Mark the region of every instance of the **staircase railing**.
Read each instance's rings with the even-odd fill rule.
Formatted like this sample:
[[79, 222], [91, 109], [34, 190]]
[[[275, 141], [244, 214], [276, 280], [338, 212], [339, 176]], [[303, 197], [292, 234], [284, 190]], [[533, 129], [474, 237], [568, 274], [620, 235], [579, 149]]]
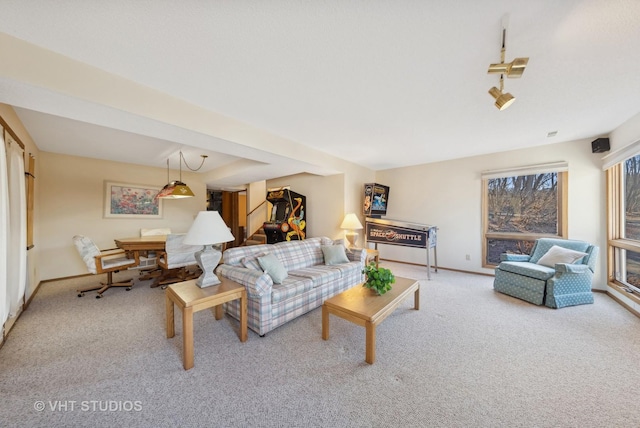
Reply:
[[[266, 205], [267, 201], [266, 199], [252, 209], [247, 215], [246, 224], [247, 236], [245, 237], [245, 241], [255, 234], [261, 229], [263, 224], [267, 219], [268, 211]], [[260, 223], [256, 228], [252, 223], [252, 219], [255, 220], [256, 218], [254, 214], [258, 215], [261, 214], [265, 216]], [[257, 211], [262, 208], [264, 208], [264, 213]], [[249, 233], [250, 229], [254, 231], [250, 235]]]

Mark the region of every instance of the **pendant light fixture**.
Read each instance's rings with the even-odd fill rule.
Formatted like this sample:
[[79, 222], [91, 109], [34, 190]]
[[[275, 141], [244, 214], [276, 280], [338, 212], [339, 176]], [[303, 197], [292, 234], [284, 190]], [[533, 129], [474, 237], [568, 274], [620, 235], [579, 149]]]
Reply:
[[528, 57], [518, 58], [509, 63], [505, 63], [506, 41], [506, 28], [503, 27], [502, 34], [501, 61], [500, 63], [489, 64], [488, 74], [500, 74], [499, 89], [493, 86], [488, 92], [495, 100], [495, 105], [499, 110], [503, 110], [507, 108], [515, 101], [515, 97], [509, 93], [504, 93], [504, 74], [509, 78], [521, 78], [529, 59]]
[[181, 174], [182, 168], [182, 161], [192, 171], [198, 171], [203, 166], [204, 162], [208, 156], [206, 155], [200, 155], [202, 159], [201, 163], [198, 167], [194, 169], [189, 166], [184, 158], [182, 151], [180, 151], [179, 168], [180, 175], [179, 176], [179, 180], [173, 181], [169, 181], [169, 159], [167, 159], [167, 183], [156, 196], [156, 198], [167, 199], [180, 199], [195, 196], [193, 192], [182, 180]]

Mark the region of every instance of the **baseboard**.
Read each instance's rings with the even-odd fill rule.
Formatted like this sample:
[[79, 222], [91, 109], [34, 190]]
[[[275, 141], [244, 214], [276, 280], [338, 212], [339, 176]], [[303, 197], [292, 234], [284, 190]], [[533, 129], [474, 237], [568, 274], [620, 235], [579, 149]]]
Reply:
[[[436, 270], [436, 271], [440, 269], [445, 270], [456, 272], [493, 277], [493, 274], [480, 272], [462, 270], [458, 269], [444, 267], [438, 266], [437, 267], [432, 265], [431, 267]], [[390, 262], [422, 267], [427, 268], [426, 264], [419, 263], [415, 263], [390, 259], [380, 258], [380, 261], [386, 261]]]

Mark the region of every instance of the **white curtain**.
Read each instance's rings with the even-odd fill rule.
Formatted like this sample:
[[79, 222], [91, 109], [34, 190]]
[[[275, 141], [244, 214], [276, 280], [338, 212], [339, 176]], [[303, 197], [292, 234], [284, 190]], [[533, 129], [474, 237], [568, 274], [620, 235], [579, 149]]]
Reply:
[[9, 217], [7, 271], [7, 294], [10, 305], [9, 317], [15, 317], [23, 303], [26, 285], [26, 189], [24, 163], [24, 150], [12, 139], [10, 135], [6, 135], [7, 159], [7, 170], [9, 189]]
[[10, 307], [10, 302], [7, 293], [7, 261], [8, 239], [8, 216], [9, 210], [8, 191], [7, 159], [4, 138], [4, 130], [0, 126], [0, 326], [4, 324], [9, 315]]

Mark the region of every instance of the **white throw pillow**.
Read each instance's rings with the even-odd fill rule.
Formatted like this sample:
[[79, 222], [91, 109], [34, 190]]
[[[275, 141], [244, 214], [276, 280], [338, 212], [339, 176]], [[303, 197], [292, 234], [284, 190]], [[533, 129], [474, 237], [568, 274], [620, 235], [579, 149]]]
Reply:
[[561, 263], [572, 264], [578, 261], [585, 256], [587, 256], [587, 253], [577, 251], [569, 249], [554, 245], [538, 260], [537, 264], [546, 266], [554, 268], [556, 263]]
[[275, 284], [281, 284], [284, 279], [288, 276], [288, 272], [280, 260], [274, 255], [270, 253], [268, 253], [263, 256], [258, 257], [258, 261], [264, 272], [268, 274], [272, 279]]
[[324, 257], [325, 265], [336, 265], [340, 264], [349, 263], [349, 260], [346, 254], [344, 245], [333, 245], [329, 246], [323, 245], [321, 248]]

